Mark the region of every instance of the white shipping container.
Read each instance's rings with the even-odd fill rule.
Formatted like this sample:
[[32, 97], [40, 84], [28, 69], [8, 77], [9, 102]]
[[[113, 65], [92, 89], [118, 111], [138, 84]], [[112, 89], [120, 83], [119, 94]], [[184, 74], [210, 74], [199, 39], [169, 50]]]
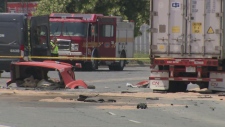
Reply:
[[224, 13], [224, 7], [223, 9], [224, 0], [151, 0], [150, 15], [151, 20], [150, 37], [150, 55], [153, 57], [159, 56], [160, 57], [186, 58], [215, 58], [224, 59], [224, 54], [225, 50], [223, 46], [225, 42], [223, 38], [224, 33], [224, 19], [223, 21]]

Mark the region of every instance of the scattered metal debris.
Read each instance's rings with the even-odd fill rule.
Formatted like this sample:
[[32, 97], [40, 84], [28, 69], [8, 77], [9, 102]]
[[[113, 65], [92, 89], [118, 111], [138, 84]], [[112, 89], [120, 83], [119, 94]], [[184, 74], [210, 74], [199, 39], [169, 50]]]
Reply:
[[83, 101], [86, 102], [98, 102], [99, 98], [93, 97], [89, 97], [91, 98], [87, 98]]
[[116, 102], [116, 100], [114, 99], [108, 99], [108, 102]]
[[97, 88], [93, 85], [88, 85], [87, 88], [90, 89], [94, 89]]
[[149, 87], [149, 81], [147, 80], [143, 81], [142, 81], [134, 85], [130, 83], [127, 83], [126, 85], [127, 87], [138, 88], [145, 88]]
[[198, 96], [198, 98], [212, 98], [212, 96], [208, 95], [202, 95]]
[[136, 93], [138, 92], [130, 91], [121, 91], [121, 93]]
[[140, 103], [137, 105], [137, 109], [140, 109], [138, 108], [143, 109], [147, 109], [148, 108], [146, 103]]
[[116, 102], [116, 100], [114, 99], [107, 99], [109, 100], [105, 101], [105, 99], [97, 97], [100, 95], [98, 94], [94, 96], [93, 96], [79, 95], [77, 99], [77, 101], [90, 102], [97, 102], [101, 103], [105, 102]]
[[165, 90], [153, 90], [153, 93], [158, 93], [167, 94], [167, 91]]
[[157, 97], [150, 97], [146, 98], [146, 100], [159, 100], [159, 98]]
[[210, 108], [213, 112], [215, 109], [215, 107], [210, 107]]
[[217, 95], [219, 96], [225, 96], [225, 93], [223, 92], [222, 92]]
[[89, 97], [84, 95], [79, 95], [78, 99], [76, 100], [79, 101], [83, 101]]

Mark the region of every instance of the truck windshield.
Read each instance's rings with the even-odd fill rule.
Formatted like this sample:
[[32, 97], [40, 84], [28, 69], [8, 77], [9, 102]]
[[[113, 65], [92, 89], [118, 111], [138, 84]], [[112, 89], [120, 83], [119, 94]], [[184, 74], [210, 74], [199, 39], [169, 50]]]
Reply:
[[62, 23], [60, 22], [50, 22], [50, 36], [60, 36], [61, 34]]
[[88, 27], [87, 23], [75, 22], [77, 23], [71, 22], [64, 22], [64, 25], [62, 31], [63, 36], [80, 36], [85, 37], [87, 33], [87, 25]]

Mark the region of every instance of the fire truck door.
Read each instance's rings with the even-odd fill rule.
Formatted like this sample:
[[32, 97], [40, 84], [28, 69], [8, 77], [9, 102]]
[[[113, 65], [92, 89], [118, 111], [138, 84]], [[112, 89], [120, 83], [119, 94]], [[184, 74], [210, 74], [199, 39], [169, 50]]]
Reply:
[[115, 57], [115, 51], [116, 35], [116, 18], [110, 17], [101, 17], [100, 19], [99, 17], [98, 24], [98, 31], [99, 35], [98, 42], [102, 43], [100, 47], [99, 48], [100, 56], [103, 57]]
[[31, 17], [30, 35], [30, 42], [31, 52], [31, 56], [50, 56], [50, 41], [49, 34], [50, 36], [49, 28], [50, 30], [49, 23], [49, 16], [38, 16], [34, 17]]

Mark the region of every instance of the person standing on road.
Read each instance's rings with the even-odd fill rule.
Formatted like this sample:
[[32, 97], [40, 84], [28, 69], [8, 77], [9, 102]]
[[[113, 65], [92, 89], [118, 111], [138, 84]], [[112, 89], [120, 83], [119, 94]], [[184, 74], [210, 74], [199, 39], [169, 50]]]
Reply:
[[51, 42], [50, 41], [51, 47], [51, 56], [54, 57], [58, 57], [58, 51], [57, 38], [55, 37], [54, 36]]

